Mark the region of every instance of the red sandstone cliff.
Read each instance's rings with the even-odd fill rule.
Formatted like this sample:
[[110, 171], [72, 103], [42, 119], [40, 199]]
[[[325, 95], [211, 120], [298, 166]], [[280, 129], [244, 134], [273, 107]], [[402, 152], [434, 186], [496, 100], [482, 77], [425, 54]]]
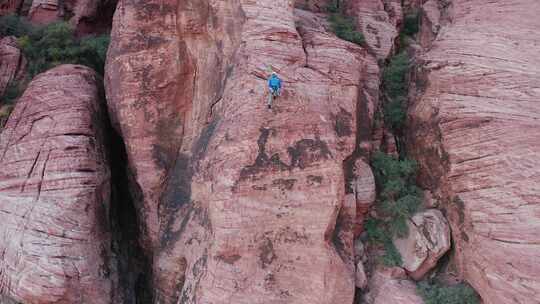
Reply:
[[[0, 136], [0, 303], [46, 304], [173, 303], [422, 304], [413, 280], [421, 280], [438, 273], [466, 280], [480, 293], [484, 304], [535, 304], [539, 295], [539, 236], [538, 107], [540, 77], [538, 53], [539, 3], [534, 0], [487, 1], [445, 0], [412, 1], [378, 0], [337, 1], [367, 38], [363, 47], [337, 38], [326, 19], [329, 0], [185, 0], [120, 0], [114, 16], [105, 76], [106, 106], [101, 93], [101, 79], [86, 67], [62, 65], [36, 77], [17, 104]], [[426, 196], [424, 207], [443, 210], [424, 209], [408, 219], [409, 236], [393, 240], [404, 262], [401, 267], [385, 268], [377, 263], [379, 251], [366, 249], [363, 222], [375, 202], [375, 179], [368, 164], [371, 152], [378, 149], [397, 155], [395, 139], [376, 114], [384, 99], [380, 76], [386, 60], [407, 43], [414, 58], [406, 135], [407, 151], [420, 165], [419, 181], [434, 197]], [[115, 1], [34, 0], [28, 17], [37, 24], [68, 18], [79, 34], [108, 31]], [[14, 39], [3, 38], [0, 55], [0, 89], [23, 72], [24, 61]], [[286, 86], [271, 111], [266, 108], [266, 79], [271, 69], [279, 73]], [[406, 12], [420, 11], [421, 28], [415, 39], [399, 37]], [[19, 11], [20, 2], [12, 1], [0, 7], [0, 13]], [[438, 262], [453, 244], [447, 263]]]
[[[538, 55], [540, 51], [540, 36], [536, 34], [540, 26], [540, 2], [532, 0], [494, 1], [468, 1], [454, 0], [452, 5], [439, 12], [433, 12], [433, 4], [426, 5], [431, 15], [446, 17], [452, 21], [441, 26], [435, 41], [429, 43], [420, 57], [416, 83], [417, 93], [410, 111], [409, 148], [422, 167], [422, 181], [425, 186], [431, 188], [449, 212], [455, 246], [455, 256], [458, 273], [474, 286], [486, 303], [539, 303], [540, 293], [539, 267], [540, 253], [540, 130], [539, 126], [540, 104], [540, 61]], [[423, 31], [433, 31], [435, 22], [426, 22]]]
[[17, 105], [0, 137], [0, 292], [20, 302], [36, 304], [47, 303], [113, 303], [115, 272], [111, 269], [110, 234], [107, 215], [110, 207], [110, 172], [105, 152], [103, 110], [103, 102], [98, 90], [98, 78], [92, 70], [81, 66], [64, 65], [37, 76], [31, 83]]

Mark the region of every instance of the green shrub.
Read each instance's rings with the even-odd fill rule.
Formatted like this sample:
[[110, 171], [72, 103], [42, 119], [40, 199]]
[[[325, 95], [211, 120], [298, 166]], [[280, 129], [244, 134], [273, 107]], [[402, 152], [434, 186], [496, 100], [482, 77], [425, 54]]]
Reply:
[[15, 15], [8, 15], [0, 17], [0, 36], [14, 36], [19, 37], [30, 34], [32, 30], [31, 24], [24, 19], [19, 17]]
[[383, 82], [384, 90], [388, 99], [384, 105], [383, 108], [385, 123], [396, 133], [404, 127], [406, 116], [406, 112], [408, 89], [407, 77], [409, 70], [409, 59], [406, 52], [402, 52], [392, 57], [388, 66], [384, 69], [383, 76]]
[[480, 303], [479, 298], [474, 289], [464, 283], [452, 286], [443, 286], [442, 284], [435, 282], [420, 282], [418, 285], [418, 292], [424, 300], [425, 304], [476, 304]]
[[106, 35], [99, 36], [94, 36], [83, 38], [80, 43], [80, 48], [79, 59], [78, 63], [91, 67], [97, 72], [102, 75], [104, 74], [104, 69], [108, 47], [110, 42], [110, 37]]
[[340, 9], [339, 0], [333, 0], [327, 5], [326, 10], [329, 13], [340, 13], [341, 10]]
[[44, 28], [34, 31], [33, 34], [19, 38], [19, 43], [28, 61], [28, 70], [30, 77], [56, 66], [65, 63], [77, 63], [78, 59], [79, 49], [78, 43], [75, 41], [71, 27], [66, 22], [59, 22], [48, 25]]
[[391, 238], [389, 238], [382, 244], [384, 245], [385, 253], [382, 257], [381, 260], [383, 264], [389, 267], [402, 266], [403, 262], [401, 255], [395, 246]]
[[21, 94], [24, 90], [22, 86], [19, 82], [11, 82], [6, 88], [2, 97], [1, 98], [0, 103], [3, 104], [11, 104], [15, 103], [16, 100]]
[[411, 36], [412, 36], [419, 32], [420, 15], [418, 11], [413, 11], [413, 12], [406, 14], [404, 18], [404, 26], [402, 30], [402, 33], [406, 35]]
[[387, 228], [388, 224], [381, 220], [377, 219], [369, 218], [365, 222], [364, 226], [367, 236], [369, 242], [373, 244], [379, 244], [383, 246], [385, 253], [380, 259], [383, 264], [390, 267], [395, 266], [401, 266], [403, 262], [401, 256], [399, 252], [393, 243], [391, 235], [387, 232]]
[[368, 219], [364, 226], [367, 234], [368, 240], [373, 243], [382, 244], [385, 250], [385, 254], [382, 258], [382, 262], [388, 266], [398, 266], [402, 264], [402, 259], [392, 240], [395, 237], [405, 237], [409, 234], [407, 220], [418, 211], [421, 204], [421, 190], [415, 185], [416, 169], [416, 162], [407, 159], [401, 160], [381, 152], [376, 152], [372, 158], [371, 163], [378, 191], [378, 199], [381, 203], [376, 207], [384, 219]]
[[330, 24], [331, 30], [340, 38], [344, 40], [352, 42], [358, 45], [363, 45], [365, 41], [364, 37], [361, 32], [358, 31], [356, 27], [356, 20], [353, 18], [346, 15], [342, 9], [340, 1], [334, 0], [327, 6], [327, 10], [329, 13], [328, 20]]
[[7, 34], [17, 36], [19, 45], [23, 51], [28, 61], [28, 73], [30, 79], [42, 72], [55, 66], [66, 63], [79, 64], [85, 65], [91, 67], [99, 73], [103, 75], [106, 55], [110, 39], [108, 35], [104, 35], [95, 37], [86, 37], [80, 40], [75, 38], [73, 30], [69, 24], [65, 22], [59, 22], [50, 24], [44, 27], [33, 27], [21, 17], [10, 15], [11, 16], [0, 17], [0, 30], [3, 35]]

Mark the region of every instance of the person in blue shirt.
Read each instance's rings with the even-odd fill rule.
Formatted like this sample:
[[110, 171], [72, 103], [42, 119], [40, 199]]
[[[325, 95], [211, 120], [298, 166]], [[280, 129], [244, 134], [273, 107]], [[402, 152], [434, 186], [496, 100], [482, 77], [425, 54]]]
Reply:
[[270, 92], [268, 100], [268, 109], [271, 109], [272, 105], [273, 99], [281, 95], [282, 82], [275, 72], [272, 72], [271, 75], [268, 80], [268, 85]]

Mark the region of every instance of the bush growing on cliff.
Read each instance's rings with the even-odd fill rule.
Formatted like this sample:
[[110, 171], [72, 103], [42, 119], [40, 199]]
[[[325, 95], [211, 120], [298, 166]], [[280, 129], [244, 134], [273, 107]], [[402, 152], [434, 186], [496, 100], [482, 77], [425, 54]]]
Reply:
[[32, 32], [32, 34], [19, 38], [19, 43], [29, 63], [28, 70], [31, 77], [55, 66], [66, 63], [80, 64], [89, 66], [102, 75], [107, 50], [109, 42], [109, 37], [105, 36], [91, 37], [87, 37], [80, 40], [75, 39], [73, 29], [65, 22], [57, 22]]
[[332, 31], [340, 38], [344, 40], [352, 42], [358, 45], [363, 45], [365, 41], [364, 36], [360, 32], [356, 30], [355, 19], [344, 15], [340, 13], [332, 13], [328, 19], [330, 23]]
[[425, 304], [479, 304], [479, 298], [475, 291], [468, 285], [464, 284], [464, 283], [452, 286], [443, 286], [442, 284], [435, 282], [425, 282], [427, 281], [418, 283], [418, 292], [424, 300]]
[[19, 37], [30, 34], [32, 30], [31, 24], [22, 18], [15, 15], [8, 15], [0, 17], [0, 36], [14, 36]]
[[412, 36], [419, 32], [420, 27], [419, 25], [420, 23], [420, 14], [418, 10], [414, 10], [404, 16], [404, 25], [402, 31], [402, 33], [408, 36]]
[[99, 73], [103, 75], [106, 55], [109, 43], [109, 37], [105, 35], [94, 37], [86, 37], [78, 40], [74, 35], [74, 31], [68, 23], [64, 22], [59, 22], [48, 25], [44, 27], [34, 27], [23, 18], [12, 15], [9, 16], [0, 17], [0, 33], [3, 35], [12, 35], [18, 37], [18, 42], [28, 61], [28, 73], [30, 79], [39, 73], [58, 65], [66, 63], [81, 64], [91, 67]]
[[397, 134], [404, 126], [406, 118], [406, 113], [408, 89], [407, 76], [409, 69], [409, 59], [406, 52], [402, 52], [392, 57], [388, 65], [384, 70], [383, 75], [383, 82], [384, 90], [387, 96], [387, 100], [383, 108], [385, 123]]
[[11, 81], [13, 82], [9, 83], [5, 90], [3, 95], [1, 98], [0, 103], [5, 104], [13, 104], [16, 100], [21, 94], [24, 90], [24, 89], [20, 83], [15, 81]]
[[369, 241], [375, 243], [383, 245], [386, 254], [382, 257], [382, 262], [388, 266], [396, 266], [402, 264], [401, 256], [395, 247], [392, 241], [393, 237], [406, 237], [408, 234], [407, 220], [418, 211], [421, 201], [421, 190], [415, 185], [416, 169], [416, 162], [407, 159], [401, 160], [381, 152], [376, 152], [373, 156], [371, 163], [378, 191], [378, 200], [380, 204], [376, 206], [378, 212], [382, 219], [368, 219], [365, 226]]
[[383, 221], [376, 219], [371, 218], [366, 220], [364, 227], [368, 237], [368, 241], [374, 244], [379, 244], [383, 246], [385, 253], [381, 258], [381, 262], [385, 265], [390, 267], [397, 266], [401, 266], [403, 262], [400, 254], [393, 242], [390, 234], [386, 232], [385, 225], [386, 225]]
[[365, 41], [363, 34], [357, 30], [356, 23], [355, 19], [345, 14], [342, 8], [342, 4], [339, 0], [334, 0], [327, 6], [327, 10], [329, 13], [328, 20], [330, 24], [331, 30], [340, 38], [344, 40], [352, 42], [358, 45], [363, 45]]

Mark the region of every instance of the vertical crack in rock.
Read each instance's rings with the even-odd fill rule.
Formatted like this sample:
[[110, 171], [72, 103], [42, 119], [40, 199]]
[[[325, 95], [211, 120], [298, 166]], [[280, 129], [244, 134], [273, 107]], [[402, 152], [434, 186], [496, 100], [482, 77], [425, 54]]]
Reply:
[[141, 193], [133, 193], [129, 190], [138, 188], [128, 185], [135, 185], [133, 178], [128, 168], [126, 150], [123, 140], [111, 126], [109, 130], [110, 138], [110, 151], [112, 182], [112, 202], [109, 216], [112, 227], [113, 243], [113, 251], [117, 258], [118, 262], [116, 266], [119, 274], [118, 292], [123, 295], [124, 304], [146, 304], [151, 303], [153, 294], [151, 284], [151, 259], [145, 253], [140, 243], [142, 225], [140, 221], [140, 215], [134, 203], [136, 201], [135, 197]]

